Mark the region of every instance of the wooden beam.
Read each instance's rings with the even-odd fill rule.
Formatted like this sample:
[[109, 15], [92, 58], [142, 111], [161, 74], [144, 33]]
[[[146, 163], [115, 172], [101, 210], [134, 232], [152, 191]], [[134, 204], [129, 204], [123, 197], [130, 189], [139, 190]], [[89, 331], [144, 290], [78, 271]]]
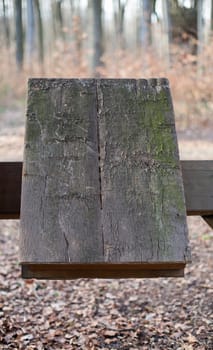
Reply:
[[182, 169], [183, 179], [185, 195], [187, 211], [187, 215], [193, 215], [206, 216], [213, 215], [213, 161], [207, 161], [181, 161], [181, 165]]
[[19, 219], [20, 213], [21, 192], [22, 170], [22, 162], [0, 162], [0, 219]]
[[[187, 215], [192, 216], [200, 216], [205, 217], [205, 220], [209, 219], [212, 223], [213, 209], [213, 161], [181, 161], [182, 170], [187, 211]], [[0, 219], [19, 219], [20, 213], [21, 189], [22, 166], [22, 162], [0, 162]]]
[[28, 264], [22, 263], [22, 277], [25, 278], [48, 279], [64, 279], [87, 278], [145, 278], [168, 277], [183, 277], [185, 264], [181, 263], [121, 263], [117, 264], [113, 263], [94, 263], [82, 264], [50, 263], [42, 264], [38, 263]]

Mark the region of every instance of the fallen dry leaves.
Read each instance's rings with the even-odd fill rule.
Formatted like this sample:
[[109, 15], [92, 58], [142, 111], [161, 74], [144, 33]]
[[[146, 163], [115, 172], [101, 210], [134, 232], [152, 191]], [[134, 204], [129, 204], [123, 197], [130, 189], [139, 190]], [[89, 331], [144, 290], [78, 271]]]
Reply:
[[[68, 281], [50, 281], [22, 280], [20, 276], [20, 268], [18, 262], [18, 245], [19, 221], [0, 221], [0, 350], [50, 350], [69, 349], [96, 350], [100, 349], [143, 350], [213, 350], [213, 251], [212, 247], [213, 231], [199, 218], [189, 218], [189, 227], [192, 250], [192, 263], [187, 267], [184, 279], [129, 279], [111, 280], [83, 279]], [[189, 134], [186, 139], [190, 141], [191, 149], [197, 151], [194, 158], [198, 159], [200, 153], [198, 147], [194, 147], [192, 138]], [[183, 151], [187, 159], [186, 151], [190, 153], [189, 145], [184, 144]], [[180, 135], [180, 144], [186, 135]], [[212, 139], [211, 141], [211, 151], [208, 146], [208, 152], [212, 152]], [[204, 160], [207, 155], [201, 152]]]
[[199, 218], [191, 218], [189, 223], [193, 258], [193, 263], [187, 267], [185, 279], [145, 279], [113, 280], [83, 279], [68, 281], [39, 281], [33, 280], [25, 281], [20, 278], [20, 268], [18, 264], [18, 241], [19, 221], [0, 221], [0, 349], [4, 350], [15, 349], [27, 350], [80, 349], [86, 350], [107, 349], [135, 350], [142, 349], [208, 350], [213, 350], [213, 305], [212, 232]]

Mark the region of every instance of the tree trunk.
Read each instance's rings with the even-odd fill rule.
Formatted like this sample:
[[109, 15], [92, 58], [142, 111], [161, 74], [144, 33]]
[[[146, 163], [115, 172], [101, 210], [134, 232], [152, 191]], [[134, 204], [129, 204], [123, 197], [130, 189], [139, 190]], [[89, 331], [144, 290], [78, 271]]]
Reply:
[[211, 30], [213, 33], [213, 0], [211, 2]]
[[198, 41], [198, 53], [199, 55], [202, 51], [203, 41], [204, 41], [203, 32], [203, 0], [198, 0], [197, 18], [197, 23]]
[[40, 9], [40, 5], [39, 0], [34, 0], [35, 10], [37, 26], [38, 38], [38, 54], [39, 62], [42, 64], [44, 60], [44, 52], [43, 35], [43, 30], [41, 14]]
[[4, 31], [6, 46], [8, 49], [10, 46], [10, 30], [8, 17], [7, 13], [8, 11], [7, 7], [5, 3], [5, 0], [3, 0], [3, 21]]
[[197, 71], [198, 75], [202, 74], [203, 68], [203, 57], [204, 39], [204, 32], [203, 28], [204, 24], [203, 15], [203, 0], [198, 0], [197, 7], [197, 31], [198, 35], [197, 54]]
[[71, 1], [72, 22], [72, 32], [73, 38], [75, 45], [75, 58], [76, 64], [80, 64], [82, 59], [83, 42], [82, 38], [82, 34], [84, 30], [88, 32], [92, 22], [88, 21], [89, 15], [88, 11], [87, 14], [86, 19], [87, 23], [85, 27], [86, 29], [83, 28], [83, 24], [84, 22], [82, 18], [81, 8], [79, 0], [77, 2], [75, 1]]
[[114, 20], [116, 32], [117, 42], [119, 43], [119, 47], [122, 49], [125, 49], [124, 27], [124, 23], [125, 11], [128, 0], [127, 0], [124, 2], [121, 1], [123, 0], [118, 0], [118, 4], [117, 2], [112, 3], [114, 4]]
[[[203, 24], [204, 40], [204, 44], [206, 47], [209, 43], [209, 41], [211, 33], [211, 14], [212, 10], [211, 8], [212, 4], [212, 0], [203, 0], [203, 4], [202, 2], [203, 8], [203, 12], [202, 10], [203, 16]], [[210, 10], [207, 13], [205, 10], [206, 8]]]
[[[202, 74], [204, 68], [202, 67], [208, 66], [205, 62], [205, 57], [204, 50], [207, 46], [209, 42], [210, 35], [211, 29], [211, 7], [212, 3], [208, 0], [198, 0], [197, 7], [197, 22], [198, 42], [197, 48], [198, 62], [198, 74]], [[205, 13], [205, 8], [209, 8], [210, 12], [209, 13]]]
[[54, 0], [51, 4], [52, 6], [53, 26], [55, 38], [59, 38], [58, 37], [62, 38], [63, 41], [65, 37], [65, 35], [64, 37], [63, 24], [63, 18], [62, 11], [61, 7], [62, 3], [63, 0]]
[[170, 17], [169, 12], [170, 14], [169, 7], [169, 0], [161, 0], [162, 2], [162, 11], [163, 15], [162, 26], [162, 55], [165, 59], [167, 66], [171, 65], [170, 64], [170, 51], [169, 47], [170, 43], [170, 32], [171, 34], [170, 25]]
[[27, 20], [26, 35], [27, 53], [27, 57], [28, 61], [30, 64], [32, 63], [33, 55], [35, 47], [35, 26], [34, 13], [33, 0], [27, 0]]
[[22, 70], [23, 66], [23, 33], [22, 14], [22, 0], [15, 0], [15, 20], [16, 38], [16, 61], [18, 69], [18, 70]]
[[149, 0], [143, 0], [141, 1], [142, 9], [141, 26], [140, 35], [140, 39], [142, 48], [145, 52], [150, 46], [152, 41], [151, 30], [151, 22], [152, 6], [152, 2]]
[[103, 52], [103, 44], [102, 19], [102, 0], [92, 0], [93, 18], [93, 62], [92, 67], [94, 76], [98, 76], [101, 75], [97, 72], [97, 68], [103, 65], [101, 59]]
[[56, 17], [58, 24], [59, 35], [60, 35], [63, 40], [64, 40], [63, 22], [62, 7], [61, 9], [62, 1], [64, 0], [58, 0], [56, 3]]

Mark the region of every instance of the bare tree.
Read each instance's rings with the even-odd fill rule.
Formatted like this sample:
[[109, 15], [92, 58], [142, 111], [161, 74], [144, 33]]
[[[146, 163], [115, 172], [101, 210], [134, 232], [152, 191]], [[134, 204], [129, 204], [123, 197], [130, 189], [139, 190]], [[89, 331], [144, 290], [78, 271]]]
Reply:
[[213, 0], [211, 2], [211, 30], [213, 33]]
[[90, 28], [91, 24], [89, 11], [87, 11], [86, 19], [84, 22], [82, 19], [82, 10], [80, 4], [80, 0], [72, 0], [70, 1], [71, 9], [71, 21], [72, 33], [76, 49], [76, 53], [79, 58], [81, 59], [82, 53], [82, 49], [83, 45], [82, 40], [83, 24], [85, 22], [87, 22], [86, 27], [88, 33], [88, 28]]
[[23, 33], [22, 14], [22, 0], [15, 0], [15, 21], [16, 39], [16, 61], [18, 69], [21, 70], [23, 66]]
[[[197, 50], [198, 60], [198, 73], [202, 73], [203, 69], [203, 66], [206, 66], [204, 60], [205, 62], [204, 48], [208, 46], [210, 36], [211, 28], [211, 9], [212, 1], [210, 0], [198, 0], [197, 5], [197, 22], [198, 42]], [[210, 9], [208, 16], [207, 15], [204, 10], [206, 8]]]
[[5, 0], [3, 0], [3, 21], [4, 31], [6, 46], [8, 49], [10, 46], [10, 30], [8, 16], [8, 7], [5, 3]]
[[55, 0], [51, 2], [52, 11], [53, 29], [55, 38], [59, 37], [62, 38], [63, 41], [65, 37], [64, 35], [63, 26], [64, 24], [62, 10], [62, 4], [63, 0]]
[[152, 5], [152, 1], [148, 0], [142, 0], [141, 2], [142, 12], [140, 30], [140, 41], [142, 46], [145, 50], [149, 47], [150, 47], [152, 41], [151, 30], [151, 23]]
[[102, 64], [101, 59], [103, 52], [103, 40], [102, 19], [102, 0], [91, 0], [92, 4], [93, 16], [93, 51], [94, 49], [93, 58], [93, 72], [95, 76], [99, 75], [97, 72], [97, 68], [101, 66]]
[[27, 57], [28, 61], [31, 61], [32, 59], [33, 54], [35, 46], [35, 26], [34, 13], [33, 0], [27, 0], [27, 18], [26, 35], [26, 39]]
[[197, 17], [197, 23], [198, 41], [198, 55], [200, 55], [201, 54], [203, 50], [204, 40], [203, 21], [204, 23], [203, 14], [203, 0], [198, 0]]
[[123, 50], [125, 47], [124, 28], [124, 24], [125, 12], [126, 6], [128, 2], [128, 0], [125, 1], [119, 0], [115, 2], [113, 2], [114, 8], [114, 20], [116, 32], [117, 39], [119, 43], [119, 45]]
[[169, 0], [162, 0], [162, 11], [163, 15], [162, 26], [162, 48], [163, 54], [165, 58], [167, 65], [171, 64], [170, 63], [170, 50], [169, 52], [170, 36], [171, 31], [170, 28], [170, 14], [169, 7], [170, 5]]
[[43, 29], [41, 13], [40, 9], [40, 5], [39, 0], [34, 0], [35, 10], [36, 20], [37, 24], [38, 40], [38, 56], [40, 63], [43, 63], [44, 57], [44, 51], [43, 34]]

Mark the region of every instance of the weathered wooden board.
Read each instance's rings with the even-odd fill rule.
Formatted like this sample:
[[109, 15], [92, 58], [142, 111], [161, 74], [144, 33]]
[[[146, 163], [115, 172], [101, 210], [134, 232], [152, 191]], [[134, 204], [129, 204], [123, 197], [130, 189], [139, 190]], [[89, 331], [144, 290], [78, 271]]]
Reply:
[[[213, 171], [213, 161], [197, 160], [190, 161], [186, 160], [184, 161], [180, 161], [182, 172], [186, 205], [187, 216], [202, 216], [208, 222], [211, 227], [213, 227], [212, 217], [213, 215], [213, 191], [212, 187]], [[19, 219], [20, 217], [21, 189], [22, 175], [22, 162], [0, 162], [0, 219]], [[195, 197], [195, 191], [196, 193], [196, 200]]]
[[172, 103], [167, 79], [133, 80], [101, 80], [98, 84], [98, 114], [100, 133], [101, 180], [102, 194], [102, 221], [105, 261], [116, 262], [161, 262], [165, 261], [182, 262], [187, 261], [188, 247], [186, 220], [186, 211], [184, 203], [182, 180], [180, 169]]
[[179, 162], [172, 104], [167, 79], [135, 80], [65, 80], [31, 79], [29, 83], [29, 88], [22, 190], [21, 221], [21, 263], [26, 266], [43, 264], [63, 264], [78, 263], [78, 267], [87, 264], [106, 264], [106, 269], [110, 270], [109, 266], [124, 263], [132, 266], [140, 263], [141, 269], [147, 269], [148, 264], [154, 264], [153, 272], [157, 265], [173, 266], [171, 276], [180, 271], [189, 259], [189, 255], [183, 187]]
[[40, 262], [103, 261], [102, 238], [100, 234], [101, 221], [100, 208], [100, 192], [98, 166], [98, 156], [96, 106], [96, 85], [94, 80], [64, 80], [32, 79], [29, 83], [29, 91], [26, 128], [24, 164], [22, 186], [21, 224], [22, 231], [20, 240], [21, 262], [27, 262], [31, 261]]

